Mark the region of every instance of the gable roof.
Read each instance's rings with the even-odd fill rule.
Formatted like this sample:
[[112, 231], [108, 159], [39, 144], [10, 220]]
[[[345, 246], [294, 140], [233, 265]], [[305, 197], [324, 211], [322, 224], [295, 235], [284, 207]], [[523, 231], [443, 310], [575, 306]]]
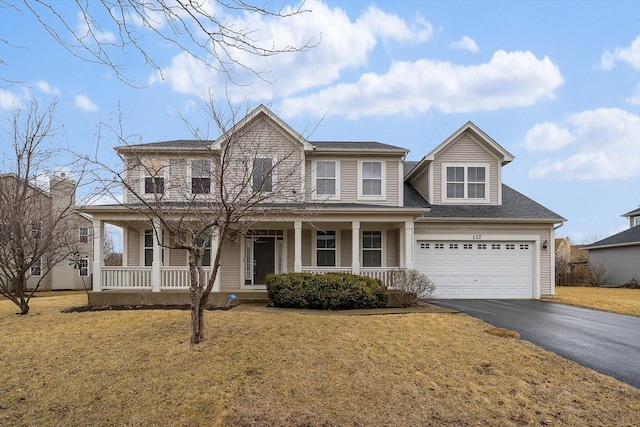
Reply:
[[420, 160], [417, 166], [405, 176], [405, 179], [409, 179], [426, 165], [432, 162], [436, 156], [446, 149], [457, 139], [464, 133], [468, 133], [476, 140], [489, 148], [499, 156], [502, 166], [510, 162], [514, 159], [514, 156], [505, 149], [472, 122], [470, 120]]
[[502, 189], [503, 196], [502, 205], [431, 205], [431, 211], [423, 215], [423, 219], [432, 219], [453, 220], [460, 219], [467, 220], [471, 219], [488, 220], [512, 220], [516, 221], [520, 220], [530, 222], [551, 222], [555, 223], [567, 221], [566, 219], [525, 196], [508, 186], [503, 184]]
[[640, 245], [640, 225], [639, 225], [606, 238], [583, 247], [588, 250], [605, 248], [610, 247], [629, 246]]
[[640, 215], [640, 207], [636, 209], [626, 213], [621, 216], [629, 218], [631, 217]]
[[[260, 105], [229, 129], [226, 133], [231, 134], [239, 131], [261, 116], [267, 117], [271, 121], [275, 123], [293, 138], [301, 144], [304, 150], [312, 150], [313, 146], [301, 135], [261, 103]], [[217, 150], [221, 148], [221, 146], [225, 139], [225, 134], [223, 133], [220, 137], [215, 140], [211, 146], [212, 148]]]

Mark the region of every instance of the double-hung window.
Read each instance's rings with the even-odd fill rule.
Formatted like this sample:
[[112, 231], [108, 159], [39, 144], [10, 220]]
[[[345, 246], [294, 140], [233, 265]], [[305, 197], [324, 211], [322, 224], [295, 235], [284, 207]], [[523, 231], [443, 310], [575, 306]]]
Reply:
[[315, 166], [315, 195], [319, 198], [333, 198], [338, 197], [338, 165], [336, 161], [316, 161]]
[[323, 231], [317, 230], [317, 241], [316, 239], [317, 246], [316, 261], [317, 266], [336, 266], [336, 231]]
[[89, 265], [88, 258], [84, 257], [79, 260], [78, 267], [79, 276], [82, 277], [88, 277], [89, 275]]
[[444, 199], [450, 201], [468, 201], [472, 202], [485, 201], [488, 199], [487, 183], [488, 165], [448, 165], [444, 164], [443, 170], [446, 181], [443, 190]]
[[273, 158], [256, 158], [254, 161], [252, 173], [252, 186], [254, 193], [265, 192], [272, 192], [273, 182]]
[[[143, 241], [144, 245], [143, 254], [144, 262], [144, 266], [152, 266], [153, 260], [153, 248], [154, 240], [156, 237], [152, 229], [146, 229], [144, 232], [144, 239]], [[161, 262], [164, 262], [164, 247], [161, 247]], [[164, 238], [164, 231], [161, 237], [161, 242]]]
[[38, 258], [33, 264], [30, 268], [30, 272], [31, 276], [41, 276], [42, 274], [42, 258]]
[[80, 227], [79, 230], [79, 242], [82, 243], [88, 243], [88, 238], [89, 236], [87, 227]]
[[158, 194], [160, 195], [164, 194], [165, 186], [165, 162], [161, 159], [145, 159], [143, 162], [144, 186], [144, 194]]
[[31, 221], [31, 224], [30, 235], [32, 239], [40, 239], [42, 236], [42, 222], [38, 221]]
[[362, 231], [362, 267], [382, 267], [382, 231]]
[[382, 196], [382, 162], [375, 162], [367, 161], [362, 163], [362, 196]]
[[[211, 266], [211, 247], [212, 243], [211, 238], [209, 238], [205, 247], [204, 246], [204, 250], [202, 258], [202, 266]], [[197, 240], [196, 242], [199, 247], [201, 247], [204, 245], [206, 237], [202, 234]], [[196, 239], [195, 235], [193, 239]]]
[[211, 190], [211, 160], [206, 160], [199, 159], [195, 160], [191, 160], [191, 194], [210, 194]]

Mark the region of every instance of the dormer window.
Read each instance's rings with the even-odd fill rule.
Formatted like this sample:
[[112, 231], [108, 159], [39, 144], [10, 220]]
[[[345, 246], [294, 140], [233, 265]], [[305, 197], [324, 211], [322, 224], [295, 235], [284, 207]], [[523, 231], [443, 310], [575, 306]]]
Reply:
[[487, 177], [489, 168], [488, 165], [480, 165], [476, 164], [472, 165], [443, 164], [443, 169], [445, 180], [443, 191], [443, 198], [447, 201], [459, 201], [476, 202], [488, 200], [488, 186]]
[[640, 216], [633, 218], [633, 222], [634, 226], [636, 226], [640, 225]]

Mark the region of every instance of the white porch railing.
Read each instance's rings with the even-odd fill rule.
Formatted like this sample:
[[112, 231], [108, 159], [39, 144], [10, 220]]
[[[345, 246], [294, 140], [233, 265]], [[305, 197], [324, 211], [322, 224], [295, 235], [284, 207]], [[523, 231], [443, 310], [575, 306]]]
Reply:
[[115, 289], [151, 289], [151, 267], [122, 267], [102, 266], [102, 288], [106, 290]]
[[[397, 270], [397, 267], [361, 267], [359, 274], [365, 276], [381, 280], [387, 287], [391, 288], [391, 274], [393, 270]], [[352, 269], [349, 267], [317, 267], [303, 266], [301, 271], [308, 273], [316, 274], [335, 273], [352, 273]]]
[[[151, 281], [152, 271], [151, 267], [147, 267], [131, 266], [127, 267], [117, 266], [102, 266], [102, 289], [107, 290], [132, 289], [152, 289], [152, 285]], [[160, 273], [161, 281], [160, 290], [181, 289], [190, 289], [190, 276], [188, 267], [160, 267]], [[207, 269], [205, 272], [205, 280], [208, 281], [212, 271]]]

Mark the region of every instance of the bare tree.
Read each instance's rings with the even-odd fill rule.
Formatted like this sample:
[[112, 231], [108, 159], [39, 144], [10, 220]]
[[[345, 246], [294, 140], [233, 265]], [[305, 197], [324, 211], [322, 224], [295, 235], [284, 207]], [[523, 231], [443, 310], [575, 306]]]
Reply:
[[[203, 314], [219, 271], [221, 253], [226, 242], [242, 238], [254, 223], [275, 218], [285, 211], [290, 215], [303, 205], [302, 158], [300, 149], [273, 143], [281, 133], [271, 126], [238, 121], [244, 111], [230, 105], [227, 113], [222, 113], [215, 107], [212, 96], [207, 106], [212, 123], [222, 134], [215, 141], [200, 133], [197, 128], [190, 127], [195, 140], [171, 147], [138, 146], [128, 144], [125, 138], [120, 138], [120, 145], [117, 149], [125, 164], [122, 171], [108, 169], [113, 178], [103, 186], [107, 189], [124, 187], [125, 195], [122, 207], [135, 212], [147, 221], [158, 226], [153, 228], [154, 238], [160, 247], [187, 250], [190, 276], [191, 318], [191, 345], [197, 344], [205, 340]], [[215, 254], [211, 263], [210, 275], [203, 265], [211, 253]], [[265, 106], [253, 111], [267, 116], [271, 113]], [[184, 178], [168, 178], [177, 171], [182, 171]], [[191, 170], [191, 180], [186, 180], [185, 170]]]
[[[27, 111], [16, 110], [2, 138], [4, 146], [11, 147], [11, 152], [4, 153], [0, 183], [0, 294], [12, 301], [20, 308], [20, 314], [27, 314], [29, 310], [29, 301], [44, 279], [55, 265], [66, 260], [73, 253], [79, 251], [78, 230], [78, 214], [72, 208], [75, 202], [75, 184], [67, 179], [51, 179], [49, 193], [39, 187], [37, 182], [52, 171], [52, 159], [56, 156], [46, 143], [55, 133], [54, 117], [55, 101], [42, 111], [34, 99]], [[27, 292], [27, 280], [31, 277], [38, 282]]]
[[[162, 72], [161, 66], [148, 50], [149, 43], [159, 42], [173, 46], [193, 59], [230, 77], [235, 67], [257, 74], [246, 58], [272, 56], [277, 54], [304, 51], [316, 43], [312, 40], [304, 41], [298, 46], [287, 44], [282, 45], [261, 40], [257, 29], [250, 26], [242, 19], [233, 19], [244, 14], [253, 14], [279, 19], [286, 19], [309, 11], [304, 8], [304, 3], [292, 7], [266, 1], [256, 2], [241, 0], [101, 0], [97, 1], [77, 0], [64, 5], [56, 1], [40, 0], [0, 0], [0, 7], [19, 13], [30, 13], [56, 41], [74, 56], [86, 61], [105, 65], [111, 68], [119, 79], [128, 84], [133, 83], [124, 73], [123, 55], [129, 65], [132, 60], [141, 59], [144, 64]], [[11, 40], [0, 40], [11, 47]]]

